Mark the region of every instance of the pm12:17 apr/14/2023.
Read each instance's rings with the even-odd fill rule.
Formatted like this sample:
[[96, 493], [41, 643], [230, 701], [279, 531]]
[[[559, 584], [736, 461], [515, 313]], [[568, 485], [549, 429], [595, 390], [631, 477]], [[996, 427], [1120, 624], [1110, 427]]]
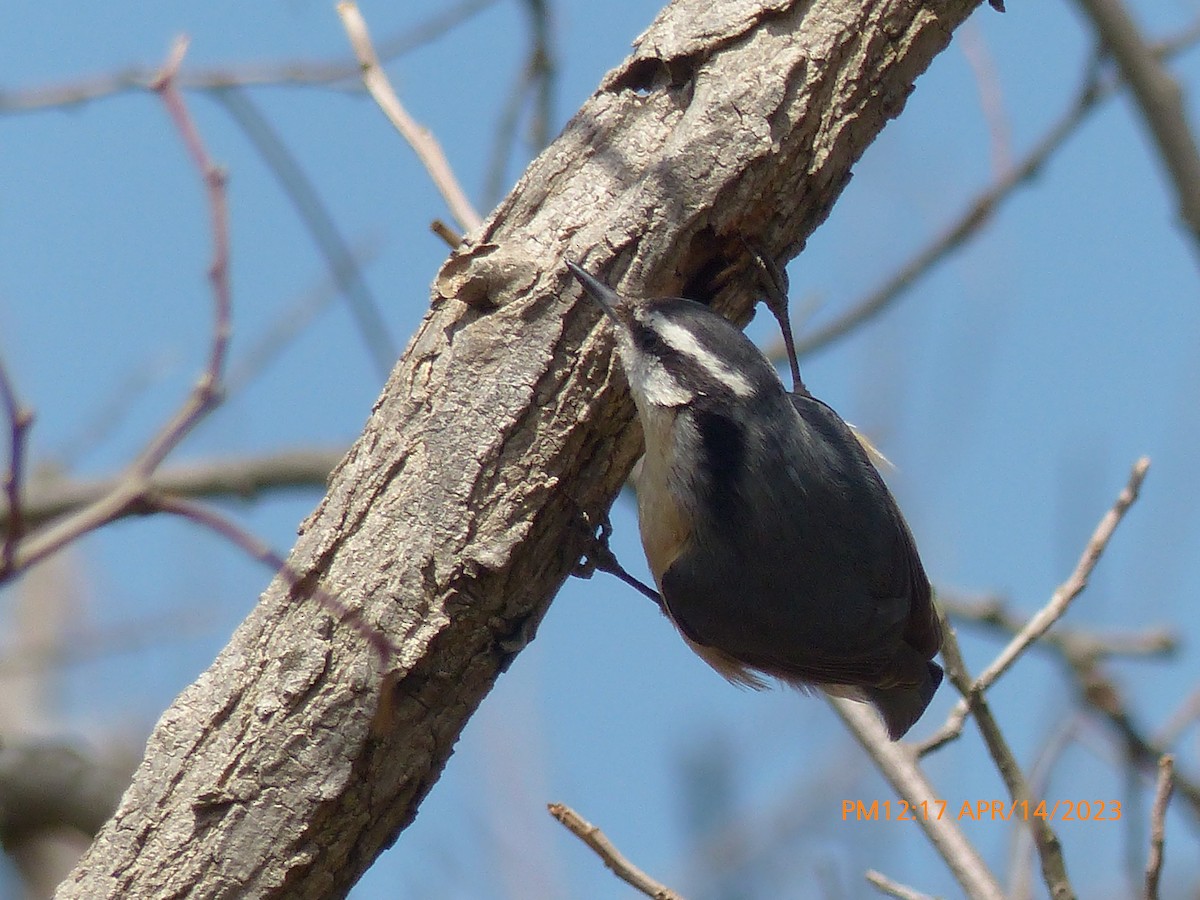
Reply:
[[1079, 821], [1114, 822], [1121, 820], [1121, 802], [1116, 800], [1099, 800], [1015, 801], [991, 800], [963, 801], [956, 812], [945, 800], [938, 799], [911, 803], [903, 799], [879, 801], [843, 800], [841, 806], [842, 821], [895, 821], [940, 820], [948, 814], [958, 820], [1007, 822], [1012, 820]]

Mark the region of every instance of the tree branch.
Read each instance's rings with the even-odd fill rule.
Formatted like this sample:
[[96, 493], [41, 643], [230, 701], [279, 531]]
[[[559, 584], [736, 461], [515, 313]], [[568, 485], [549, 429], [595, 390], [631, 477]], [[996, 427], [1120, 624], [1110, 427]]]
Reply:
[[[943, 618], [943, 639], [942, 654], [947, 678], [963, 696], [979, 728], [982, 737], [1013, 802], [1028, 809], [1036, 806], [1037, 798], [1032, 795], [1027, 781], [986, 700], [981, 678], [972, 679], [963, 660], [954, 631]], [[1031, 816], [1027, 823], [1032, 833], [1041, 864], [1043, 879], [1053, 900], [1073, 900], [1075, 894], [1067, 876], [1061, 842], [1044, 817]]]
[[[191, 498], [252, 500], [265, 494], [283, 490], [324, 488], [331, 470], [345, 454], [345, 449], [284, 451], [256, 456], [205, 461], [163, 467], [148, 479], [147, 490]], [[35, 528], [51, 520], [90, 505], [115, 490], [122, 476], [107, 479], [77, 481], [56, 477], [32, 481], [28, 486], [22, 505], [26, 527]], [[9, 505], [0, 505], [0, 529], [8, 526], [10, 513]], [[121, 515], [133, 515], [137, 510], [127, 509]]]
[[1200, 149], [1189, 126], [1181, 89], [1142, 34], [1131, 16], [1119, 0], [1078, 0], [1079, 5], [1091, 21], [1100, 40], [1113, 57], [1130, 85], [1140, 113], [1158, 149], [1174, 187], [1180, 217], [1190, 231], [1195, 247], [1200, 247]]
[[474, 231], [482, 221], [459, 184], [436, 138], [409, 115], [390, 84], [377, 56], [364, 18], [353, 0], [340, 0], [336, 8], [360, 65], [364, 85], [384, 114], [415, 152], [461, 228], [468, 232]]
[[[178, 72], [177, 82], [181, 90], [213, 91], [235, 87], [326, 86], [361, 91], [361, 68], [355, 59], [307, 60], [297, 59], [264, 64], [234, 65], [192, 69]], [[15, 90], [0, 90], [0, 114], [31, 112], [79, 105], [128, 92], [149, 90], [161, 73], [161, 66], [150, 68], [134, 65], [120, 70], [62, 84]], [[424, 22], [379, 43], [379, 56], [386, 62], [438, 38], [467, 19], [496, 2], [492, 0], [461, 0], [454, 5], [444, 8]]]
[[1144, 892], [1145, 900], [1158, 900], [1161, 871], [1164, 860], [1165, 828], [1166, 814], [1173, 790], [1173, 768], [1174, 758], [1170, 755], [1163, 755], [1158, 764], [1158, 777], [1151, 812], [1151, 833], [1150, 850], [1146, 866]]
[[1095, 567], [1125, 514], [1136, 500], [1149, 466], [1149, 459], [1143, 456], [1135, 464], [1125, 487], [1101, 520], [1087, 544], [1076, 567], [1066, 581], [1057, 588], [1045, 606], [1032, 616], [985, 670], [977, 677], [969, 692], [963, 690], [964, 698], [955, 705], [942, 729], [922, 744], [918, 752], [923, 755], [958, 737], [970, 708], [971, 694], [982, 695], [1009, 669], [1019, 656], [1046, 633], [1066, 612], [1072, 602], [1085, 588]]
[[962, 888], [965, 895], [973, 900], [1002, 900], [1004, 891], [974, 847], [963, 835], [954, 816], [939, 813], [939, 796], [920, 767], [918, 759], [911, 746], [900, 742], [892, 742], [873, 710], [858, 702], [843, 698], [827, 697], [829, 704], [850, 730], [900, 797], [908, 803], [915, 819]]
[[[27, 536], [7, 553], [7, 565], [0, 566], [0, 580], [36, 563], [85, 534], [139, 508], [148, 481], [166, 457], [221, 401], [223, 374], [231, 328], [231, 292], [229, 282], [229, 251], [230, 243], [224, 172], [212, 161], [175, 81], [188, 46], [187, 38], [176, 39], [158, 77], [151, 84], [179, 132], [187, 152], [202, 177], [207, 192], [213, 248], [208, 274], [213, 300], [213, 320], [207, 365], [199, 380], [177, 410], [151, 439], [108, 493], [82, 509], [34, 535]], [[14, 506], [10, 497], [10, 515]]]
[[621, 879], [652, 900], [683, 900], [682, 896], [649, 876], [625, 857], [598, 827], [584, 819], [570, 807], [560, 803], [548, 804], [548, 810], [553, 817], [594, 851], [604, 864], [608, 868]]
[[0, 404], [8, 421], [8, 463], [2, 479], [3, 494], [6, 507], [6, 514], [3, 519], [3, 538], [0, 542], [0, 576], [13, 569], [15, 550], [29, 525], [30, 517], [23, 496], [25, 455], [29, 431], [33, 423], [33, 412], [20, 402], [2, 360], [0, 360]]
[[[573, 569], [587, 538], [578, 515], [597, 520], [624, 483], [641, 444], [607, 334], [561, 264], [568, 255], [632, 295], [701, 293], [710, 276], [746, 259], [742, 237], [751, 237], [778, 259], [795, 252], [827, 215], [857, 159], [890, 117], [899, 114], [914, 82], [976, 4], [974, 0], [816, 0], [812, 3], [678, 0], [662, 13], [490, 218], [450, 257], [434, 284], [432, 308], [390, 378], [359, 439], [333, 474], [326, 497], [304, 525], [287, 565], [295, 580], [276, 578], [215, 663], [162, 716], [123, 803], [58, 894], [63, 897], [158, 896], [221, 890], [259, 897], [342, 897], [381, 851], [396, 839], [436, 780], [464, 724], [516, 653], [532, 638], [549, 602]], [[384, 664], [350, 628], [337, 628], [319, 604], [305, 602], [316, 586], [338, 597], [402, 648]], [[743, 319], [754, 296], [749, 276], [730, 280], [715, 298], [717, 307]]]

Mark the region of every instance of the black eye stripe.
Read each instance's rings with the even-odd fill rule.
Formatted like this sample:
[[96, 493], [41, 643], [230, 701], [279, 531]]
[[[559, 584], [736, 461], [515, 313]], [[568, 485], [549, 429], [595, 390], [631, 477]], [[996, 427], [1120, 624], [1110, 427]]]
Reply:
[[[697, 393], [712, 397], [730, 397], [733, 393], [728, 385], [713, 376], [712, 372], [689, 354], [666, 342], [656, 329], [635, 318], [630, 324], [630, 332], [635, 346], [639, 352], [659, 361], [668, 374]], [[706, 334], [693, 328], [688, 330], [699, 345], [715, 357], [719, 358]]]

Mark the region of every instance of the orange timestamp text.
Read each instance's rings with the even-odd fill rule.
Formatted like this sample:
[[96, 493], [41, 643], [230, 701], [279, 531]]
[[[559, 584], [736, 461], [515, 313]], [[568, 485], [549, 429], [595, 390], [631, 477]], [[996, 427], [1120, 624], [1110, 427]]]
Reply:
[[993, 800], [964, 801], [956, 809], [945, 800], [938, 799], [911, 803], [903, 799], [878, 801], [843, 800], [841, 806], [842, 821], [917, 821], [940, 820], [947, 817], [960, 821], [1030, 821], [1035, 819], [1064, 822], [1069, 821], [1121, 821], [1121, 802], [1116, 800], [1099, 800], [1015, 801]]

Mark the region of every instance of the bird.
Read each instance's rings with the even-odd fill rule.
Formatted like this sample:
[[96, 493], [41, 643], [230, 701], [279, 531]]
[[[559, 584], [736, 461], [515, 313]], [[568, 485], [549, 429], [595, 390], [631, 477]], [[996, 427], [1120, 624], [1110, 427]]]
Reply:
[[901, 738], [924, 713], [944, 675], [934, 658], [941, 648], [942, 634], [929, 583], [909, 527], [866, 450], [836, 411], [807, 392], [793, 360], [794, 392], [786, 390], [774, 366], [737, 327], [702, 303], [680, 298], [628, 299], [570, 260], [566, 266], [607, 318], [643, 431], [645, 447], [636, 481], [640, 535], [662, 609], [692, 650], [728, 681], [759, 689], [770, 676], [793, 686], [868, 702], [880, 713], [892, 741]]

